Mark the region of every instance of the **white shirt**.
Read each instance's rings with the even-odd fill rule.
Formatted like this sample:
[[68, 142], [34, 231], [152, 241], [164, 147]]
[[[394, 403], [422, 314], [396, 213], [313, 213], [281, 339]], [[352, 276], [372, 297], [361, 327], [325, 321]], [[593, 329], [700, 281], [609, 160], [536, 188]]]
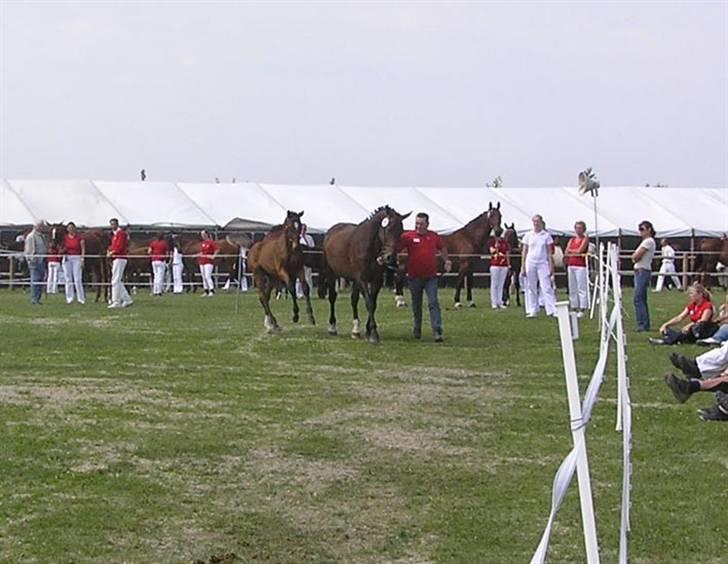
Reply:
[[302, 245], [310, 247], [314, 247], [315, 245], [314, 241], [312, 236], [307, 233], [302, 235], [301, 236], [299, 242]]
[[645, 252], [639, 260], [634, 263], [634, 269], [644, 269], [650, 271], [656, 248], [656, 244], [653, 238], [649, 237], [642, 240], [638, 248], [644, 248]]
[[671, 264], [674, 262], [675, 252], [673, 248], [669, 245], [666, 245], [661, 248], [661, 252], [662, 262], [665, 263]]
[[528, 246], [526, 263], [547, 263], [551, 252], [550, 247], [553, 243], [553, 239], [548, 231], [543, 230], [539, 232], [532, 231], [526, 234], [522, 240], [522, 244]]
[[175, 265], [179, 265], [183, 263], [182, 256], [182, 255], [177, 248], [173, 248], [172, 260], [172, 264]]

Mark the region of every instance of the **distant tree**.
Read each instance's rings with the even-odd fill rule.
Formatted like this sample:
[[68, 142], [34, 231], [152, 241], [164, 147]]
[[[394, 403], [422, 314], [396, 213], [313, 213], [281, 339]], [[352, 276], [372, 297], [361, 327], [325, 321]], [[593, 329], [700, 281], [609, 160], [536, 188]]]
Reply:
[[141, 181], [145, 181], [146, 179], [146, 171], [143, 167], [140, 172]]

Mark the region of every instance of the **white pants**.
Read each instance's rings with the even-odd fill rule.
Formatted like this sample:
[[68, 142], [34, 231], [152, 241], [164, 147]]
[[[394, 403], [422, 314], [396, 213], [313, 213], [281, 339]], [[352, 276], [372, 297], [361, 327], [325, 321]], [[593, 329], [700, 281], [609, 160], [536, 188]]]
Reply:
[[65, 282], [65, 297], [68, 304], [72, 303], [74, 298], [74, 290], [75, 288], [76, 298], [79, 303], [85, 304], [85, 294], [83, 285], [81, 263], [81, 256], [77, 255], [67, 255], [63, 263]]
[[50, 262], [50, 260], [47, 264], [48, 268], [47, 279], [47, 286], [46, 290], [48, 294], [54, 294], [58, 293], [58, 284], [60, 268], [60, 262]]
[[503, 289], [508, 270], [507, 266], [490, 266], [490, 292], [491, 306], [495, 308], [503, 305]]
[[696, 362], [701, 373], [704, 378], [708, 378], [717, 376], [728, 369], [728, 340], [718, 348], [709, 351], [696, 357]]
[[174, 293], [183, 293], [183, 272], [184, 266], [181, 262], [180, 264], [172, 264], [173, 290]]
[[662, 290], [665, 278], [668, 275], [672, 275], [671, 277], [677, 289], [681, 289], [681, 285], [680, 278], [675, 274], [676, 270], [673, 261], [663, 261], [660, 268], [657, 280], [655, 291], [659, 292]]
[[212, 274], [213, 272], [214, 264], [202, 264], [204, 265], [199, 265], [202, 278], [203, 289], [206, 291], [214, 291], [214, 286]]
[[539, 311], [539, 294], [541, 295], [546, 313], [552, 315], [556, 313], [555, 300], [555, 295], [550, 273], [549, 264], [546, 262], [533, 263], [526, 261], [526, 315], [537, 315]]
[[163, 261], [152, 261], [153, 277], [153, 289], [152, 293], [155, 295], [160, 295], [163, 293], [166, 267], [166, 263]]
[[588, 277], [587, 268], [584, 266], [568, 266], [567, 270], [568, 278], [569, 300], [571, 308], [585, 310], [589, 308], [589, 298]]
[[[309, 287], [309, 292], [311, 292], [313, 287], [312, 269], [309, 267], [304, 267], [304, 277]], [[296, 279], [296, 290], [297, 298], [303, 298], [304, 296], [303, 291], [303, 287], [300, 280]]]
[[127, 264], [127, 259], [117, 258], [112, 261], [111, 290], [111, 299], [112, 305], [121, 306], [128, 305], [133, 303], [123, 283], [123, 277], [125, 268]]

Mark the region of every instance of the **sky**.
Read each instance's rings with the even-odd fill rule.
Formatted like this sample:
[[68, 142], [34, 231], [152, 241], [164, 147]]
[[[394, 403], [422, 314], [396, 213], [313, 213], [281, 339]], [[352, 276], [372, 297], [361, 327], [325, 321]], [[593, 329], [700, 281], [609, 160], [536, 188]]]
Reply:
[[342, 185], [411, 186], [481, 186], [500, 175], [505, 186], [575, 186], [578, 171], [592, 165], [603, 185], [728, 186], [728, 2], [276, 2], [30, 1], [0, 0], [0, 178], [136, 180], [144, 167], [150, 180], [180, 181], [246, 180], [269, 183], [324, 184], [333, 176]]

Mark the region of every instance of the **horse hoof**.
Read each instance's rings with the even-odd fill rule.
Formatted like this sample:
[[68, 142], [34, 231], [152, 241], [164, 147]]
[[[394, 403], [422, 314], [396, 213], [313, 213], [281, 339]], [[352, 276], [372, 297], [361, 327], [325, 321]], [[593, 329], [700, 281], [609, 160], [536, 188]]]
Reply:
[[475, 308], [476, 306], [476, 305], [473, 301], [469, 302], [468, 307], [471, 308]]
[[310, 324], [314, 326], [316, 325], [315, 319], [311, 316], [310, 315], [308, 319]]
[[292, 318], [292, 322], [294, 323], [298, 323], [299, 319], [299, 317], [298, 315], [294, 315]]
[[371, 333], [368, 338], [368, 342], [371, 344], [379, 344], [380, 340], [380, 339], [377, 333]]
[[336, 336], [337, 334], [337, 330], [335, 325], [329, 325], [328, 330], [328, 334], [331, 336]]
[[454, 307], [455, 309], [459, 309], [462, 308], [462, 303], [458, 302], [455, 302]]

